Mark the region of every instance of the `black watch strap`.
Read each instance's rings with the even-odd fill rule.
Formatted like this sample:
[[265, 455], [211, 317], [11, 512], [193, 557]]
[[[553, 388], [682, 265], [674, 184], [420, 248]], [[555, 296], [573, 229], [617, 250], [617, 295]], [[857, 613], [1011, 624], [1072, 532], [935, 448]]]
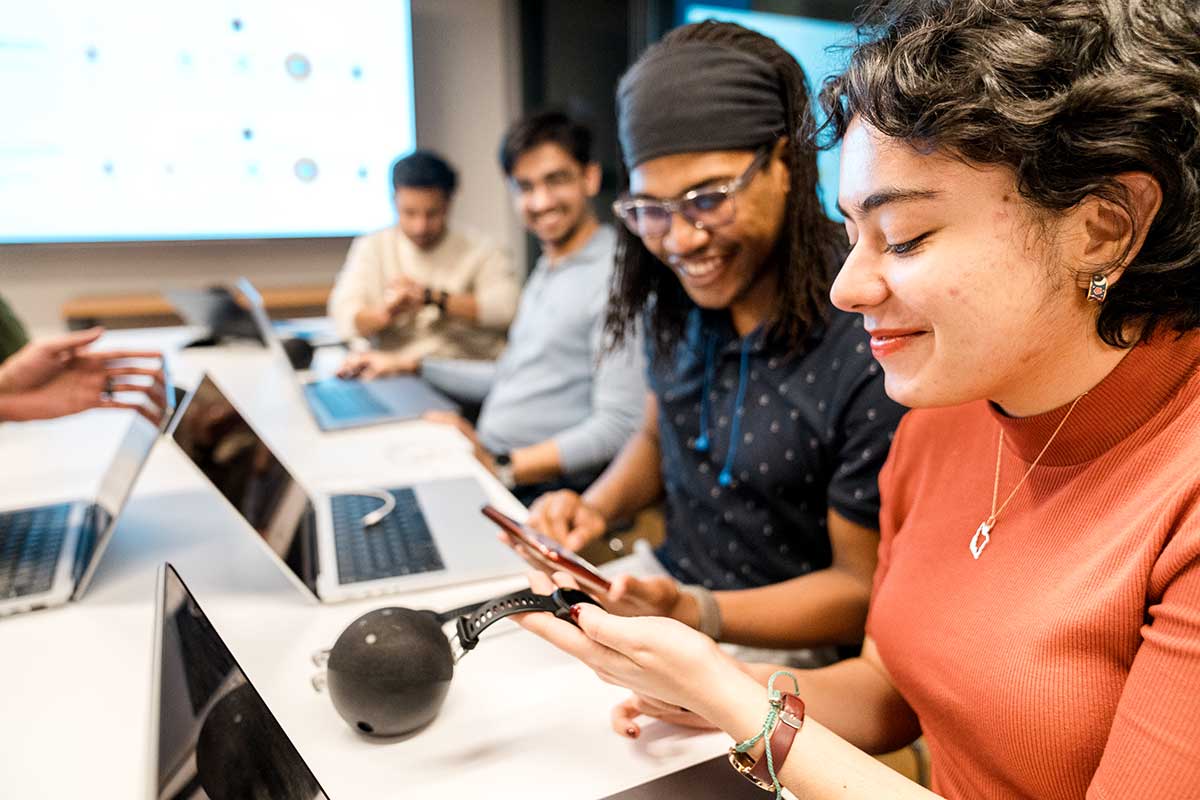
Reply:
[[549, 612], [561, 619], [572, 621], [570, 610], [573, 605], [581, 603], [600, 604], [587, 593], [576, 589], [560, 588], [549, 595], [536, 594], [529, 589], [514, 592], [483, 603], [472, 612], [458, 617], [456, 622], [457, 644], [454, 649], [456, 661], [478, 644], [480, 634], [494, 623], [514, 614], [532, 612]]

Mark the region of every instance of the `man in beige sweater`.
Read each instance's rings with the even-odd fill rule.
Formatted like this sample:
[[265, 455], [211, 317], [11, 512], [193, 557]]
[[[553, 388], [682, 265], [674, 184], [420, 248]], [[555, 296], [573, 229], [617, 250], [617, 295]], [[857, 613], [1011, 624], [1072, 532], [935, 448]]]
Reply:
[[331, 295], [328, 309], [343, 339], [366, 338], [375, 348], [391, 351], [396, 358], [416, 360], [426, 356], [487, 359], [495, 357], [504, 346], [504, 334], [516, 310], [521, 285], [510, 258], [485, 238], [447, 229], [447, 220], [458, 177], [451, 166], [430, 151], [417, 151], [393, 164], [392, 177], [398, 220], [394, 226], [354, 239]]

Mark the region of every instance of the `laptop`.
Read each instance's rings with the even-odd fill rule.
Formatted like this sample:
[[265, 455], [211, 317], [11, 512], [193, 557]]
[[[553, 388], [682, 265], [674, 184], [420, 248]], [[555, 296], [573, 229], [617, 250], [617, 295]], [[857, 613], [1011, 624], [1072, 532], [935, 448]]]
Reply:
[[727, 756], [723, 755], [685, 768], [626, 790], [607, 796], [601, 800], [658, 800], [671, 797], [685, 797], [691, 800], [763, 800], [768, 796], [755, 785], [737, 773], [730, 764]]
[[[441, 410], [461, 413], [461, 406], [417, 376], [398, 376], [365, 381], [332, 377], [304, 381], [296, 375], [304, 399], [318, 426], [323, 431], [334, 431], [418, 418], [428, 411]], [[261, 296], [245, 277], [238, 279], [238, 289], [246, 298], [263, 340], [285, 360], [294, 376], [295, 372], [267, 315]]]
[[119, 445], [116, 455], [104, 473], [96, 496], [30, 507], [0, 510], [0, 616], [56, 606], [81, 598], [89, 586], [102, 555], [111, 538], [120, 514], [159, 434], [159, 430], [140, 416], [131, 414], [130, 426]]
[[225, 798], [271, 798], [275, 800], [329, 800], [323, 789], [174, 568], [164, 563], [158, 574], [151, 708], [151, 749], [147, 796], [161, 800], [221, 800]]
[[[148, 796], [160, 800], [196, 800], [268, 797], [278, 800], [329, 800], [324, 790], [172, 565], [164, 563], [158, 575], [151, 704], [151, 746]], [[766, 795], [735, 772], [724, 755], [609, 796], [604, 800], [658, 800], [665, 797], [687, 797], [696, 800], [756, 800]]]
[[310, 493], [300, 484], [209, 375], [204, 375], [198, 386], [185, 399], [170, 432], [176, 443], [259, 535], [261, 542], [286, 568], [287, 575], [322, 601], [338, 601], [517, 574], [522, 564], [496, 538], [496, 528], [478, 512], [488, 501], [483, 487], [473, 477], [423, 481], [409, 486], [384, 488], [358, 487], [335, 493]]
[[204, 328], [208, 331], [208, 335], [185, 346], [189, 347], [215, 345], [231, 339], [249, 340], [266, 346], [266, 342], [249, 310], [240, 305], [232, 293], [224, 287], [214, 286], [201, 289], [183, 289], [167, 290], [162, 293], [186, 324]]

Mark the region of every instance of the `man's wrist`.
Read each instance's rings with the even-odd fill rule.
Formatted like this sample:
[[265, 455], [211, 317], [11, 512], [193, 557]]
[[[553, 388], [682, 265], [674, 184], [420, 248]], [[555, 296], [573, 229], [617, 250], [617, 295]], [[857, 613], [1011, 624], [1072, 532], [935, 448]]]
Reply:
[[449, 299], [449, 293], [444, 290], [435, 291], [428, 287], [423, 289], [422, 296], [424, 305], [434, 305], [444, 313]]
[[510, 491], [516, 488], [517, 485], [511, 453], [507, 452], [491, 452], [493, 471], [497, 478], [504, 487]]

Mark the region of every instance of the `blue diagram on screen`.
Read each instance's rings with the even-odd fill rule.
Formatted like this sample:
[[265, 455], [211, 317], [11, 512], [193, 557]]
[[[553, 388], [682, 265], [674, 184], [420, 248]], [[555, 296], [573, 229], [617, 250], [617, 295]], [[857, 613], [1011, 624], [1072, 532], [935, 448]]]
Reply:
[[[810, 93], [814, 98], [814, 111], [818, 113], [818, 122], [822, 119], [815, 105], [815, 94], [824, 78], [842, 71], [850, 54], [842, 46], [852, 42], [855, 29], [851, 23], [762, 12], [747, 11], [701, 4], [691, 4], [684, 9], [684, 19], [690, 23], [710, 19], [738, 24], [773, 38], [799, 62], [808, 79]], [[838, 184], [839, 148], [818, 152], [819, 183], [824, 205], [828, 214], [835, 220], [842, 219], [836, 208]]]
[[0, 242], [114, 241], [331, 236], [353, 235], [393, 223], [394, 212], [389, 203], [388, 165], [415, 145], [409, 0], [342, 0], [337, 3], [231, 2], [163, 3], [158, 0], [41, 0], [10, 6], [0, 18], [0, 96], [5, 100], [5, 121], [0, 127]]

